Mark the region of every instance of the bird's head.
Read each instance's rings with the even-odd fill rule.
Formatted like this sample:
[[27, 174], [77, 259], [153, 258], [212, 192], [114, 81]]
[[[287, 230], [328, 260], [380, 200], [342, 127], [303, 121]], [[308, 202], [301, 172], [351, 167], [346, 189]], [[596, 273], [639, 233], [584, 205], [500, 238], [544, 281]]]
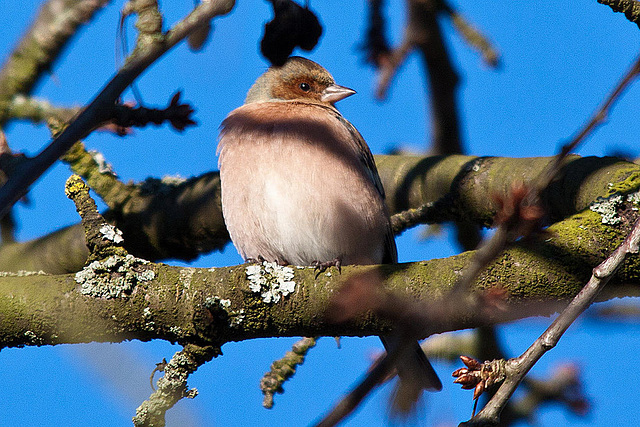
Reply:
[[265, 102], [283, 100], [297, 100], [314, 102], [332, 106], [336, 102], [356, 93], [354, 90], [336, 84], [330, 73], [320, 65], [310, 60], [300, 57], [291, 57], [282, 67], [271, 67], [257, 79], [247, 94], [245, 104], [257, 102]]

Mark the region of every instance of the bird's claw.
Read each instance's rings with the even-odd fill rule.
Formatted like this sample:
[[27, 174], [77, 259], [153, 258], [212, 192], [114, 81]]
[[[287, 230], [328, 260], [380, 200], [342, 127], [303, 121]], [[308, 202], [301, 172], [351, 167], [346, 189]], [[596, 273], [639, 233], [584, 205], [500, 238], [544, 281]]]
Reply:
[[313, 261], [312, 265], [317, 272], [315, 277], [317, 280], [317, 278], [320, 274], [324, 272], [330, 267], [335, 266], [338, 270], [340, 274], [341, 272], [341, 259], [339, 258], [332, 259], [334, 260], [324, 262], [318, 261]]

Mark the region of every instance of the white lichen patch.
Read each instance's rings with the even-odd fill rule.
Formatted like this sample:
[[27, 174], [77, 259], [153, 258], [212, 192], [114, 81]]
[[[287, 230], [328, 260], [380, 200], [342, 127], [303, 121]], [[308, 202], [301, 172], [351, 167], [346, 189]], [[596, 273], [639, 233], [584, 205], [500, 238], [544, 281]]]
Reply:
[[278, 265], [277, 263], [264, 261], [262, 264], [254, 264], [248, 265], [245, 269], [246, 276], [249, 281], [249, 287], [253, 293], [260, 293], [263, 301], [266, 303], [277, 303], [281, 298], [286, 296], [295, 291], [294, 271], [291, 267]]
[[[618, 209], [626, 202], [632, 203], [634, 205], [640, 204], [640, 192], [635, 192], [625, 196], [621, 195], [615, 195], [607, 199], [601, 199], [591, 204], [589, 209], [601, 215], [601, 221], [603, 224], [614, 225], [618, 224], [623, 220], [618, 214]], [[633, 210], [637, 210], [638, 208], [634, 206]]]
[[122, 236], [122, 231], [110, 224], [104, 224], [99, 230], [105, 240], [112, 241], [117, 244], [123, 242], [124, 240]]
[[187, 181], [187, 179], [177, 174], [175, 175], [166, 175], [161, 178], [161, 183], [165, 185], [174, 186], [178, 186], [182, 184]]
[[180, 279], [186, 289], [190, 288], [192, 278], [196, 271], [196, 269], [192, 267], [187, 267], [189, 268], [185, 268], [181, 269], [179, 273]]
[[39, 271], [35, 271], [17, 270], [19, 271], [11, 272], [1, 271], [0, 273], [0, 277], [21, 277], [30, 276], [43, 275], [47, 275], [49, 274], [41, 270]]
[[628, 201], [635, 205], [637, 205], [633, 207], [634, 210], [638, 210], [637, 204], [638, 205], [640, 205], [640, 192], [635, 192], [628, 195], [627, 196], [627, 201]]
[[103, 154], [95, 150], [89, 150], [88, 152], [97, 164], [99, 173], [104, 174], [109, 174], [115, 176], [117, 176], [112, 167], [106, 160]]
[[138, 283], [152, 280], [156, 275], [152, 268], [145, 265], [150, 263], [145, 260], [137, 258], [130, 254], [125, 257], [114, 255], [102, 261], [94, 261], [80, 271], [75, 276], [75, 280], [80, 286], [80, 293], [98, 298], [116, 298], [129, 296]]

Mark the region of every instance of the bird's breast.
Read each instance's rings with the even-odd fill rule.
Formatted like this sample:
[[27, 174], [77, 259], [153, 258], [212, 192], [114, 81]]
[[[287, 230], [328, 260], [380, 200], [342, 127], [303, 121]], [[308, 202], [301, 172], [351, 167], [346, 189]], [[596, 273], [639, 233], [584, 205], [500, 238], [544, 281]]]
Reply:
[[375, 188], [362, 164], [358, 161], [357, 152], [348, 129], [341, 129], [342, 123], [328, 114], [302, 114], [297, 108], [295, 112], [269, 107], [265, 112], [251, 104], [234, 111], [224, 123], [219, 148], [223, 214], [233, 243], [245, 259], [258, 257], [301, 265], [341, 258], [344, 264], [381, 263], [388, 220], [382, 198]]

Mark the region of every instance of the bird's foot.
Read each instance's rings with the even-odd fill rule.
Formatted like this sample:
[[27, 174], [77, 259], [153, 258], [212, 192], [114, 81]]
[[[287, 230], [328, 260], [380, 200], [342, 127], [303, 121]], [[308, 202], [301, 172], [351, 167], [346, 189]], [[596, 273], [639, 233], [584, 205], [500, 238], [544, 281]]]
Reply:
[[341, 260], [339, 257], [329, 261], [324, 262], [316, 261], [315, 261], [311, 264], [317, 272], [315, 278], [317, 278], [320, 274], [324, 272], [330, 267], [335, 266], [338, 270], [340, 274], [341, 272]]

